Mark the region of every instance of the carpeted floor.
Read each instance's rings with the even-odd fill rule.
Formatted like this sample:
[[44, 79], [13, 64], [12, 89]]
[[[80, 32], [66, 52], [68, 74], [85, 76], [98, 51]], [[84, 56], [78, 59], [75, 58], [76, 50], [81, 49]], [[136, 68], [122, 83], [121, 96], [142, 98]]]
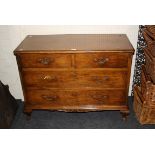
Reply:
[[23, 114], [23, 106], [22, 102], [18, 101], [19, 103], [19, 107], [13, 123], [11, 128], [14, 129], [154, 129], [155, 125], [140, 125], [136, 119], [132, 106], [132, 100], [130, 97], [130, 114], [127, 120], [128, 121], [123, 121], [119, 111], [109, 111], [97, 112], [77, 113], [68, 113], [62, 112], [42, 111], [37, 111], [37, 110], [32, 112], [31, 120], [27, 121], [26, 118], [25, 114]]

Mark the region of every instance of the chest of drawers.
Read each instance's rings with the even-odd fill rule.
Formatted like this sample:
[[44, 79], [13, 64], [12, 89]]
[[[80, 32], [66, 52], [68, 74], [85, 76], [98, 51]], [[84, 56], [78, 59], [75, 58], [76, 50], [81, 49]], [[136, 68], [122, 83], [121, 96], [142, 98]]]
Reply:
[[36, 109], [53, 110], [71, 112], [73, 111], [78, 112], [99, 111], [108, 110], [120, 110], [124, 117], [129, 113], [127, 102], [130, 77], [131, 63], [134, 50], [127, 37], [123, 34], [75, 34], [70, 35], [37, 35], [27, 36], [21, 44], [15, 49], [14, 53], [16, 56], [21, 80], [24, 96], [24, 112], [29, 113]]

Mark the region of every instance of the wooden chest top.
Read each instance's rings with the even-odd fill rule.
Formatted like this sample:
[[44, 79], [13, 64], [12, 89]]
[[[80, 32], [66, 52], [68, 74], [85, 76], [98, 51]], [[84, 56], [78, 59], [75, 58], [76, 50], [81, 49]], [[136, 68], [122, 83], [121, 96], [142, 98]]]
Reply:
[[16, 47], [15, 53], [22, 52], [48, 51], [53, 52], [67, 52], [67, 51], [75, 53], [79, 51], [111, 51], [130, 52], [134, 52], [134, 49], [130, 42], [125, 34], [66, 34], [62, 35], [28, 35], [17, 48]]

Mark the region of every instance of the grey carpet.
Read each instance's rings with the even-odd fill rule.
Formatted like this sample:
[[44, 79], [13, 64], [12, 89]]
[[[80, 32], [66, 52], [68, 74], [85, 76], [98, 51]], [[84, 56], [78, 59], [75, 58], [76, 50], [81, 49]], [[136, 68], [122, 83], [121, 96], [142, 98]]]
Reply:
[[154, 129], [155, 125], [140, 125], [136, 119], [132, 106], [132, 99], [130, 96], [130, 114], [127, 120], [128, 121], [123, 121], [119, 111], [109, 111], [97, 112], [77, 113], [68, 113], [62, 112], [42, 111], [37, 111], [37, 110], [32, 112], [31, 120], [27, 121], [26, 118], [25, 114], [23, 114], [23, 106], [22, 102], [18, 101], [19, 107], [16, 115], [11, 128], [14, 129]]

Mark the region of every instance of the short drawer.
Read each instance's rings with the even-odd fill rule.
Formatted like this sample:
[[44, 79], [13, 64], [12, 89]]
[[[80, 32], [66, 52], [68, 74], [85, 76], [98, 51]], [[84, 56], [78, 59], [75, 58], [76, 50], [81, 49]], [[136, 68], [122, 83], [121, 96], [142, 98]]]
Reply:
[[77, 106], [82, 105], [80, 106], [89, 105], [91, 106], [96, 105], [101, 105], [99, 106], [109, 105], [113, 106], [118, 105], [125, 105], [125, 91], [121, 90], [79, 90], [73, 89], [75, 90], [45, 90], [42, 89], [38, 90], [28, 90], [26, 94], [26, 99], [28, 104], [34, 105], [38, 105], [61, 106]]
[[75, 54], [76, 66], [78, 68], [123, 68], [127, 67], [128, 63], [128, 55], [127, 53], [121, 54], [122, 53], [112, 52], [114, 53], [110, 52], [109, 53], [103, 52], [105, 53], [89, 53], [79, 54]]
[[56, 68], [67, 68], [71, 67], [71, 61], [72, 63], [71, 56], [70, 54], [47, 54], [49, 53], [42, 54], [38, 54], [40, 53], [34, 54], [30, 53], [30, 54], [23, 53], [18, 56], [19, 58], [19, 63], [20, 63], [22, 67], [29, 68], [51, 68], [49, 67]]
[[126, 88], [127, 71], [123, 70], [110, 69], [108, 70], [76, 70], [68, 71], [60, 70], [54, 71], [40, 70], [35, 69], [31, 70], [23, 71], [23, 79], [26, 86], [31, 87], [35, 87], [46, 88], [50, 87], [55, 88], [82, 88], [87, 87], [106, 88]]

